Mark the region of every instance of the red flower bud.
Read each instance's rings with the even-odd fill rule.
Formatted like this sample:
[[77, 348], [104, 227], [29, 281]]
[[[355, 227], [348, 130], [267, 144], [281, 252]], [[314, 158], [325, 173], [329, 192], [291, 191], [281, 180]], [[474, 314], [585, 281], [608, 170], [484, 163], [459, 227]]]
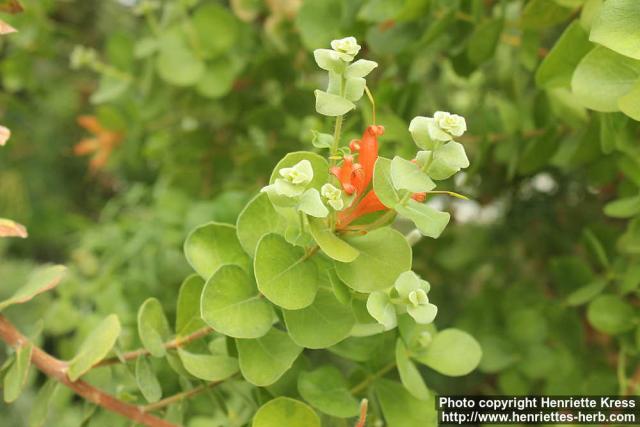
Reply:
[[412, 194], [411, 198], [416, 201], [421, 203], [425, 201], [427, 197], [427, 194], [424, 192], [420, 192], [422, 193], [416, 193]]

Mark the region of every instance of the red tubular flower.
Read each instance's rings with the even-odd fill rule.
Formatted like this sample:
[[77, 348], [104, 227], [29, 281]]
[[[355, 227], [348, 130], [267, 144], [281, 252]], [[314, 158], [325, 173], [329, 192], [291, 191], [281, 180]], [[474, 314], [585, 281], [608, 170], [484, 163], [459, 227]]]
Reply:
[[354, 184], [354, 181], [358, 180], [360, 175], [362, 175], [361, 169], [361, 165], [357, 163], [353, 164], [353, 156], [344, 156], [342, 165], [339, 167], [333, 167], [330, 172], [338, 178], [343, 187], [344, 191], [348, 194], [353, 194], [357, 189]]
[[378, 136], [384, 135], [384, 127], [373, 125], [367, 127], [360, 140], [355, 140], [350, 143], [351, 150], [359, 153], [358, 161], [362, 167], [364, 174], [361, 179], [357, 179], [355, 183], [359, 194], [366, 190], [372, 179], [374, 170], [374, 166], [378, 156]]
[[[350, 195], [354, 195], [353, 204], [338, 214], [337, 228], [343, 229], [358, 218], [368, 214], [389, 209], [379, 199], [373, 189], [367, 191], [372, 180], [373, 176], [375, 163], [378, 157], [378, 137], [384, 134], [384, 127], [373, 125], [366, 128], [361, 139], [351, 141], [350, 146], [351, 152], [359, 152], [358, 163], [354, 163], [353, 155], [344, 156], [342, 164], [331, 169], [331, 173], [338, 178], [344, 191]], [[426, 193], [414, 193], [411, 198], [422, 203], [426, 198]]]
[[338, 217], [338, 222], [340, 227], [345, 227], [358, 218], [367, 214], [388, 209], [379, 199], [373, 190], [371, 190], [361, 199], [359, 203], [340, 213]]

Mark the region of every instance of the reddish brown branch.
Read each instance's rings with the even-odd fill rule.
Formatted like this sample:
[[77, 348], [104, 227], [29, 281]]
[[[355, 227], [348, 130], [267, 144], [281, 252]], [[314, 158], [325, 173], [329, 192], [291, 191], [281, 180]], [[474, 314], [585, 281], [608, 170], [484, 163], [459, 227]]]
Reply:
[[[191, 334], [184, 337], [179, 337], [164, 344], [164, 349], [175, 349], [201, 338], [213, 332], [213, 329], [207, 326], [197, 330]], [[147, 350], [142, 348], [129, 352], [125, 353], [119, 357], [113, 357], [104, 359], [93, 366], [93, 368], [112, 365], [136, 359], [142, 356], [145, 356], [151, 353]]]
[[[119, 414], [138, 423], [151, 427], [178, 427], [177, 425], [161, 419], [145, 412], [142, 407], [124, 402], [108, 394], [81, 380], [73, 382], [67, 376], [68, 367], [66, 363], [50, 355], [34, 345], [31, 358], [31, 362], [46, 375], [62, 383], [84, 399], [105, 409]], [[15, 348], [26, 344], [29, 340], [17, 330], [4, 316], [0, 315], [0, 339], [10, 346]]]

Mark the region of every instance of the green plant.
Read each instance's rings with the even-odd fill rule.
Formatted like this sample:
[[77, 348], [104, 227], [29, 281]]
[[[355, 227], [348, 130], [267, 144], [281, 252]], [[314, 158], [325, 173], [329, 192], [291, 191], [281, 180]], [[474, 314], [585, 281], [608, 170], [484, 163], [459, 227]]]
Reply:
[[[360, 413], [357, 397], [373, 396], [374, 390], [381, 405], [370, 418], [390, 417], [401, 408], [389, 391], [405, 386], [400, 395], [412, 402], [434, 399], [414, 363], [422, 363], [448, 376], [466, 375], [479, 364], [481, 349], [471, 336], [455, 328], [438, 331], [432, 324], [438, 309], [428, 300], [429, 284], [411, 271], [412, 253], [407, 237], [389, 226], [397, 213], [413, 222], [422, 235], [438, 238], [451, 217], [423, 203], [425, 199], [441, 193], [433, 180], [445, 180], [469, 164], [463, 146], [453, 140], [467, 130], [464, 118], [438, 111], [433, 118], [416, 117], [408, 128], [420, 150], [413, 160], [378, 157], [378, 138], [384, 134], [384, 127], [375, 123], [367, 127], [361, 139], [351, 141], [348, 147], [341, 145], [341, 127], [346, 113], [367, 93], [373, 107], [373, 98], [364, 78], [378, 64], [367, 60], [353, 60], [360, 47], [352, 37], [332, 42], [332, 50], [320, 49], [313, 52], [319, 66], [328, 71], [329, 85], [327, 91], [316, 90], [316, 110], [325, 116], [336, 117], [333, 135], [316, 132], [315, 146], [329, 150], [328, 160], [311, 151], [288, 153], [275, 167], [269, 183], [240, 213], [236, 226], [214, 222], [197, 227], [188, 235], [184, 247], [186, 258], [197, 274], [185, 279], [178, 296], [174, 328], [170, 326], [159, 299], [149, 298], [139, 307], [137, 322], [141, 349], [107, 358], [121, 333], [120, 321], [114, 314], [103, 319], [85, 339], [75, 356], [68, 362], [57, 361], [36, 348], [3, 317], [0, 332], [4, 341], [16, 348], [15, 361], [7, 363], [5, 400], [12, 401], [19, 395], [31, 362], [54, 380], [61, 382], [86, 399], [147, 426], [175, 425], [152, 414], [163, 410], [171, 420], [171, 405], [223, 383], [241, 387], [257, 386], [255, 404], [266, 401], [253, 417], [252, 426], [283, 425], [320, 426], [320, 419], [312, 407], [334, 420], [357, 417]], [[145, 407], [136, 407], [101, 392], [79, 379], [95, 369], [135, 361], [134, 375], [141, 395], [150, 403]], [[38, 274], [0, 307], [23, 303], [58, 284], [62, 270], [55, 266]], [[164, 359], [185, 382], [204, 382], [164, 399], [152, 358]], [[386, 343], [394, 344], [396, 351], [368, 357]], [[396, 368], [402, 384], [379, 379]], [[292, 386], [306, 403], [288, 398]], [[420, 410], [433, 419], [433, 408], [426, 405]], [[341, 370], [328, 361], [340, 356]], [[345, 373], [361, 378], [357, 381], [345, 379]], [[302, 359], [303, 349], [315, 350]], [[366, 404], [361, 415], [360, 425], [366, 416]]]
[[[28, 227], [29, 239], [0, 239], [0, 300], [9, 300], [41, 262], [68, 265], [63, 284], [23, 304], [8, 305], [2, 312], [36, 346], [64, 360], [73, 360], [85, 339], [111, 313], [117, 314], [121, 328], [107, 367], [91, 370], [80, 379], [134, 406], [175, 395], [165, 412], [170, 421], [192, 427], [204, 425], [247, 426], [258, 409], [277, 395], [288, 395], [260, 413], [265, 417], [283, 405], [304, 418], [310, 412], [289, 399], [312, 404], [317, 377], [350, 389], [378, 371], [382, 374], [354, 396], [368, 398], [368, 424], [385, 423], [391, 427], [424, 425], [424, 406], [410, 397], [391, 361], [406, 367], [409, 359], [433, 394], [635, 394], [639, 385], [638, 247], [639, 127], [634, 109], [637, 103], [636, 2], [613, 0], [329, 0], [231, 1], [101, 2], [24, 0], [24, 13], [2, 16], [3, 22], [19, 31], [0, 38], [0, 122], [12, 129], [11, 141], [0, 149], [0, 214]], [[316, 186], [323, 209], [309, 192], [302, 208], [328, 217], [305, 219], [308, 234], [296, 234], [299, 214], [286, 221], [281, 233], [302, 247], [314, 247], [313, 224], [337, 228], [336, 236], [350, 244], [366, 226], [381, 231], [389, 217], [412, 245], [411, 270], [432, 282], [430, 287], [410, 275], [393, 292], [343, 290], [362, 297], [354, 313], [369, 334], [398, 322], [398, 328], [364, 337], [350, 338], [328, 350], [303, 351], [285, 374], [271, 387], [255, 387], [236, 376], [213, 387], [180, 369], [181, 360], [203, 355], [224, 356], [221, 338], [208, 350], [202, 344], [220, 335], [195, 328], [195, 343], [174, 339], [189, 315], [175, 305], [180, 283], [193, 270], [182, 254], [183, 242], [192, 228], [206, 222], [233, 224], [252, 196], [260, 198], [260, 208], [282, 212], [260, 188], [271, 185], [269, 173], [285, 154], [302, 149], [325, 155], [334, 140], [327, 120], [314, 113], [313, 91], [321, 86], [320, 108], [349, 110], [340, 127], [342, 150], [329, 158], [328, 186]], [[370, 195], [352, 208], [359, 176], [351, 174], [354, 163], [370, 164], [344, 145], [353, 139], [379, 140], [379, 151], [390, 172], [394, 157], [415, 159], [417, 149], [407, 125], [413, 117], [438, 110], [453, 111], [469, 118], [469, 130], [458, 138], [474, 163], [437, 186], [469, 195], [471, 201], [431, 193], [426, 204], [451, 216], [449, 228], [437, 240], [424, 239], [409, 217], [413, 198], [393, 212]], [[88, 403], [31, 368], [17, 404], [0, 405], [0, 417], [6, 425], [22, 427], [49, 402], [49, 425], [128, 426], [126, 419]], [[408, 341], [419, 347], [434, 341], [433, 325], [417, 326], [407, 310], [414, 300], [421, 309], [417, 317], [429, 319], [438, 304], [437, 327], [467, 331], [479, 341], [483, 355], [477, 370], [453, 379], [416, 360], [393, 340], [413, 325], [419, 332]], [[354, 34], [363, 46], [359, 54], [380, 64], [365, 79], [375, 93], [376, 115], [365, 101], [337, 100], [310, 52], [346, 34]], [[156, 324], [169, 347], [164, 358], [128, 351], [144, 344], [160, 355], [158, 340], [146, 331], [143, 344], [138, 334], [137, 308], [151, 296], [158, 299], [171, 328]], [[8, 345], [1, 362], [13, 363], [11, 382], [20, 378], [28, 350], [17, 354]], [[353, 426], [353, 420], [326, 416], [314, 409], [325, 427]], [[227, 338], [227, 356], [238, 358], [236, 339]], [[197, 293], [204, 280], [195, 276], [185, 288]], [[416, 171], [407, 161], [395, 160], [395, 170]], [[133, 359], [127, 364], [115, 363], [118, 353]], [[157, 312], [158, 303], [145, 303], [145, 311]], [[359, 88], [359, 80], [350, 82], [349, 96]], [[439, 339], [440, 343], [456, 342], [456, 334]], [[328, 259], [321, 248], [310, 259]], [[325, 51], [325, 65], [338, 65]], [[276, 327], [288, 324], [283, 314]]]

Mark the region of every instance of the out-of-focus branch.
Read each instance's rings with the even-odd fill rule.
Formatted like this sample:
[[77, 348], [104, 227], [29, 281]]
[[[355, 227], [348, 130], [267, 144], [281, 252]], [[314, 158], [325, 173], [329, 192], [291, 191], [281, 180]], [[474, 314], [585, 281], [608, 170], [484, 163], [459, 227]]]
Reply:
[[[178, 337], [164, 344], [164, 349], [175, 349], [208, 335], [213, 332], [213, 329], [207, 326], [197, 330], [189, 335], [182, 337]], [[150, 354], [148, 350], [142, 348], [129, 352], [125, 353], [119, 357], [113, 357], [104, 359], [93, 366], [94, 368], [116, 364], [136, 359]]]
[[[34, 346], [32, 351], [31, 362], [46, 375], [65, 385], [84, 399], [105, 409], [119, 414], [140, 424], [150, 427], [178, 427], [177, 425], [169, 422], [147, 413], [143, 407], [124, 402], [96, 388], [90, 384], [81, 380], [72, 381], [67, 377], [68, 364], [48, 354], [38, 347]], [[0, 315], [0, 339], [10, 346], [16, 348], [26, 344], [30, 341], [4, 316]]]

